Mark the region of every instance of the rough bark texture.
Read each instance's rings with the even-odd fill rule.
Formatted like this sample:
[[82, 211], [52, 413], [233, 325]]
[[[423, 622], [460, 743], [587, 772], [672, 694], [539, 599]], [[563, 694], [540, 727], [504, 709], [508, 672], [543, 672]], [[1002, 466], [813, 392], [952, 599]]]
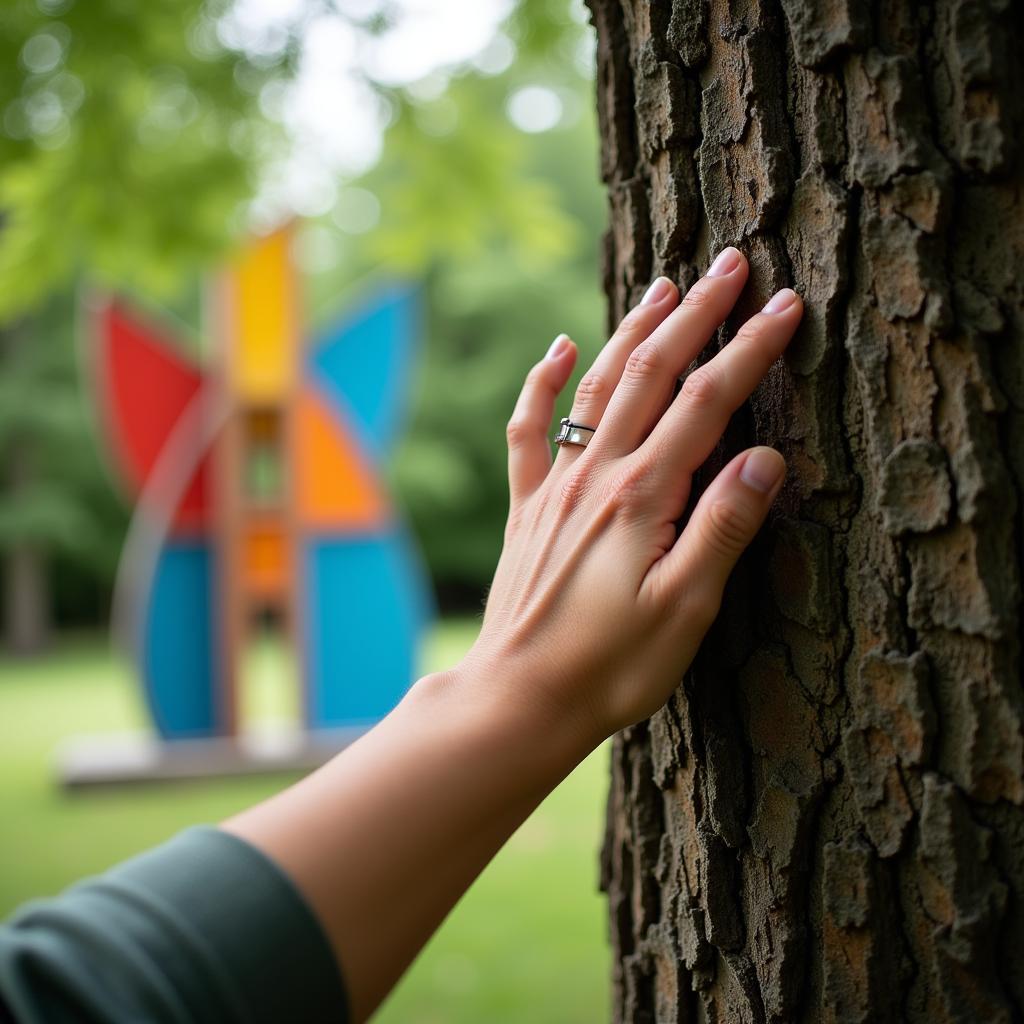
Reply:
[[749, 315], [777, 288], [792, 282], [805, 296], [807, 311], [798, 339], [730, 429], [716, 461], [755, 441], [780, 447], [791, 474], [772, 521], [741, 567], [702, 655], [665, 711], [616, 738], [603, 869], [616, 957], [614, 1006], [618, 1021], [963, 1021], [1018, 1021], [1024, 1009], [1024, 703], [1021, 684], [1022, 487], [1024, 479], [1024, 178], [1022, 171], [1024, 4], [1003, 0], [873, 4], [856, 0], [589, 0], [599, 38], [598, 97], [611, 214], [605, 269], [613, 323], [659, 272], [689, 285], [719, 247], [737, 243], [751, 260], [751, 282], [737, 320]]

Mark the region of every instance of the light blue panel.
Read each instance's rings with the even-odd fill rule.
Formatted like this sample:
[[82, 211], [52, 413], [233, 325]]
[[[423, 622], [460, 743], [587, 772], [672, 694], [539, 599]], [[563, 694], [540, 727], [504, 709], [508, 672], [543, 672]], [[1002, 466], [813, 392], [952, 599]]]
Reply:
[[310, 369], [331, 397], [342, 404], [348, 420], [353, 423], [364, 446], [378, 463], [391, 446], [401, 427], [400, 413], [406, 391], [413, 352], [419, 335], [419, 293], [412, 287], [392, 286], [380, 292], [318, 338], [309, 355]]
[[215, 688], [219, 660], [214, 639], [212, 618], [215, 606], [213, 559], [207, 543], [171, 541], [161, 550], [146, 615], [142, 656], [145, 693], [156, 727], [162, 737], [167, 740], [212, 735], [218, 731], [218, 702]]
[[420, 563], [402, 530], [376, 536], [309, 540], [305, 546], [305, 637], [307, 660], [307, 723], [311, 728], [371, 724], [390, 712], [414, 680], [420, 638], [432, 611], [432, 601]]

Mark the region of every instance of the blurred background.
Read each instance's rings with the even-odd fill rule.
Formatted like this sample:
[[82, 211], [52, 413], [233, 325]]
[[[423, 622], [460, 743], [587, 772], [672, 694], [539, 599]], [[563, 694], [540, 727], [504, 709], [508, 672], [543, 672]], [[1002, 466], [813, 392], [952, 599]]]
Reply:
[[[441, 614], [424, 653], [424, 671], [456, 661], [474, 638], [485, 588], [498, 558], [506, 508], [504, 426], [526, 371], [560, 330], [577, 340], [585, 367], [603, 339], [598, 246], [604, 222], [593, 98], [593, 37], [581, 0], [149, 0], [7, 0], [0, 11], [0, 552], [3, 580], [3, 653], [0, 657], [0, 914], [168, 836], [189, 823], [216, 820], [278, 788], [288, 779], [226, 780], [68, 796], [55, 785], [54, 748], [71, 733], [148, 728], [132, 668], [108, 643], [114, 576], [131, 511], [109, 471], [80, 369], [77, 298], [84, 285], [126, 290], [189, 326], [202, 361], [201, 299], [204, 279], [245, 237], [296, 215], [306, 319], [313, 328], [380, 281], [398, 275], [421, 283], [426, 321], [401, 443], [387, 469], [389, 485], [424, 554]], [[562, 786], [513, 840], [458, 908], [378, 1017], [382, 1021], [595, 1021], [607, 1018], [604, 906], [596, 891], [606, 753], [600, 750]], [[287, 701], [293, 668], [280, 639], [270, 633], [245, 652], [247, 714], [274, 716]]]

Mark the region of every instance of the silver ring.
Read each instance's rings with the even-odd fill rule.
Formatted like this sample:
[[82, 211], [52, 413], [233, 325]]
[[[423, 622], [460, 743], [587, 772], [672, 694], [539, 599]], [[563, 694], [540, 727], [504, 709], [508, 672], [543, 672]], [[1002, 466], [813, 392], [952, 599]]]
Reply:
[[573, 423], [567, 416], [560, 421], [560, 429], [553, 442], [560, 446], [568, 444], [584, 447], [588, 445], [595, 432], [595, 428], [580, 424]]

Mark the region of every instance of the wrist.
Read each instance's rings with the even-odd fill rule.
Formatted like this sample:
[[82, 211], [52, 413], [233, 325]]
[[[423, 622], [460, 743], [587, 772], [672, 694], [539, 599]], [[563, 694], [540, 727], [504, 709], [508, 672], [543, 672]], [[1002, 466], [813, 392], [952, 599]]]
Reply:
[[428, 674], [416, 682], [402, 702], [422, 721], [460, 723], [486, 737], [495, 747], [509, 752], [522, 751], [524, 757], [539, 768], [566, 774], [607, 738], [606, 732], [597, 726], [587, 710], [550, 698], [547, 688], [539, 687], [537, 675], [526, 671], [505, 659], [504, 664], [493, 665], [472, 651], [461, 662], [447, 670]]

